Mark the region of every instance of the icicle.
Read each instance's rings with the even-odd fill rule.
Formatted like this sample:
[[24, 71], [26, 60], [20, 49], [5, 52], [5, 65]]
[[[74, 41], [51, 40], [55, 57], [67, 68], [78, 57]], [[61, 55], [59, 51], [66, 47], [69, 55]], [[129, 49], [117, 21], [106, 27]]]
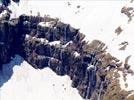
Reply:
[[[97, 61], [94, 54], [93, 55], [91, 55], [91, 64], [89, 64], [89, 66], [87, 68], [88, 81], [89, 83], [88, 83], [88, 87], [86, 92], [86, 100], [88, 99], [89, 95], [90, 94], [91, 90], [92, 87], [91, 86], [92, 84], [95, 84], [95, 82], [94, 82], [95, 80], [94, 79], [95, 79], [96, 71], [97, 70], [97, 67], [96, 67], [98, 63], [98, 60]], [[92, 73], [90, 74], [90, 73]], [[90, 78], [91, 78], [91, 79]], [[90, 79], [90, 80], [89, 79]]]
[[92, 84], [95, 84], [95, 80], [96, 70], [96, 66], [94, 66], [94, 69], [92, 71]]
[[58, 72], [61, 76], [61, 72], [62, 62], [63, 64], [62, 59], [62, 47], [60, 53], [61, 66], [58, 67]]
[[[28, 29], [29, 31], [31, 26], [29, 22], [28, 24]], [[30, 17], [29, 16], [29, 18], [30, 18]]]
[[65, 34], [64, 38], [65, 44], [66, 42], [66, 34], [67, 30], [66, 32], [67, 27], [68, 26], [64, 27], [64, 36]]
[[103, 88], [103, 82], [101, 82], [100, 91], [99, 90], [99, 95], [97, 100], [101, 100], [100, 97], [101, 99], [101, 95]]
[[49, 58], [48, 65], [48, 67], [52, 67], [50, 65], [50, 62], [52, 58]]
[[67, 40], [67, 32], [69, 25], [66, 25], [64, 28], [64, 34], [65, 32], [64, 36], [65, 34], [64, 38], [65, 44]]
[[[92, 79], [90, 81], [90, 77], [92, 78], [92, 76], [91, 77], [90, 75], [90, 71], [92, 71], [92, 69], [95, 67], [93, 65], [89, 65], [87, 69], [88, 83], [89, 81], [88, 86], [86, 93], [86, 100], [88, 99], [90, 91], [91, 91], [91, 85]], [[92, 74], [92, 72], [91, 72], [91, 76]]]
[[92, 55], [91, 53], [91, 64], [94, 65], [95, 56], [94, 52]]
[[87, 89], [86, 98], [85, 99], [87, 100], [89, 96], [89, 93], [91, 89], [90, 85], [91, 85], [89, 80], [88, 88]]
[[49, 50], [50, 58], [51, 56], [51, 46], [49, 45], [50, 46]]

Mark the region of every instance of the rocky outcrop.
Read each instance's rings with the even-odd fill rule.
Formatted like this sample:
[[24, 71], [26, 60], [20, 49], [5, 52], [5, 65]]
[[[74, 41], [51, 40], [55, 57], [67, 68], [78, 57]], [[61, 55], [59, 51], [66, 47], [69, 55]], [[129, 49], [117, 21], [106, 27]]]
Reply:
[[[4, 6], [8, 6], [11, 2], [11, 0], [6, 0], [1, 0], [1, 1]], [[13, 1], [16, 3], [19, 3], [21, 1], [19, 0], [12, 0]]]
[[[51, 46], [49, 41], [52, 40], [49, 38], [47, 39], [48, 41], [44, 41], [42, 42], [40, 38], [29, 36], [31, 35], [27, 35], [27, 36], [24, 43], [26, 56], [25, 58], [33, 67], [41, 69], [45, 67], [49, 67], [59, 75], [69, 75], [72, 80], [72, 87], [74, 87], [78, 89], [82, 97], [87, 99], [91, 97], [93, 92], [97, 91], [95, 90], [97, 89], [99, 90], [100, 85], [96, 89], [96, 84], [101, 84], [101, 79], [100, 81], [97, 81], [97, 77], [96, 75], [98, 68], [98, 67], [101, 63], [101, 62], [98, 57], [97, 59], [95, 52], [94, 54], [93, 51], [90, 53], [88, 53], [81, 48], [86, 47], [86, 42], [82, 41], [80, 36], [81, 32], [80, 34], [77, 30], [76, 32], [78, 32], [74, 34], [74, 37], [67, 41], [63, 41], [64, 37], [61, 35], [56, 39], [54, 40], [56, 41], [60, 40], [61, 42], [60, 44], [52, 45]], [[77, 56], [75, 55], [75, 52], [77, 52], [81, 55]], [[57, 32], [53, 34], [60, 34]], [[103, 82], [105, 80], [103, 79], [102, 79]], [[98, 53], [97, 50], [96, 53]], [[98, 77], [99, 79], [101, 78], [99, 77]], [[54, 31], [49, 31], [52, 32]], [[95, 41], [98, 42], [100, 41]]]
[[[14, 54], [14, 50], [15, 46], [14, 48], [15, 44], [14, 46], [15, 41], [14, 43], [15, 40], [14, 26], [10, 23], [9, 18], [1, 21], [0, 22], [0, 62], [1, 64], [6, 63], [8, 63], [10, 60], [12, 55], [13, 57]], [[14, 35], [11, 34], [13, 34], [14, 32]], [[6, 17], [5, 15], [4, 17]]]
[[10, 18], [1, 20], [0, 23], [0, 64], [3, 64], [9, 62], [11, 57], [12, 57], [16, 54], [20, 55], [29, 63], [35, 68], [38, 69], [42, 69], [46, 67], [50, 67], [57, 75], [69, 75], [72, 81], [72, 87], [77, 88], [81, 96], [86, 99], [98, 100], [102, 100], [107, 93], [105, 92], [109, 90], [109, 88], [108, 87], [112, 80], [109, 74], [112, 70], [113, 69], [118, 69], [120, 66], [119, 60], [112, 56], [108, 53], [106, 53], [106, 49], [105, 44], [98, 40], [93, 40], [90, 44], [84, 40], [85, 35], [79, 32], [79, 30], [72, 27], [68, 24], [66, 24], [62, 22], [57, 19], [50, 18], [46, 16], [45, 17], [33, 16], [22, 15], [18, 18], [9, 20], [9, 19]]

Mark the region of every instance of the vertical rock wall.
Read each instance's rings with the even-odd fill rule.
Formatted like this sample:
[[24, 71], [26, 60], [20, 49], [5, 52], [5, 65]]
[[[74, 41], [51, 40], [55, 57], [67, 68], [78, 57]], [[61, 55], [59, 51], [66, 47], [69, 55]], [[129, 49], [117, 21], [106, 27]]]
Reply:
[[110, 78], [106, 77], [108, 73], [111, 69], [120, 67], [119, 63], [118, 65], [119, 60], [109, 54], [105, 52], [105, 44], [100, 41], [96, 40], [89, 44], [85, 41], [84, 40], [85, 35], [79, 32], [79, 30], [72, 27], [68, 24], [59, 21], [59, 20], [47, 17], [31, 16], [22, 15], [18, 18], [9, 20], [10, 19], [6, 17], [6, 19], [0, 21], [0, 64], [8, 63], [15, 54], [19, 54], [20, 55], [29, 63], [35, 68], [38, 69], [42, 69], [46, 67], [50, 67], [57, 75], [69, 75], [72, 81], [72, 87], [77, 88], [81, 96], [86, 99], [99, 100], [101, 100], [103, 97], [107, 88], [110, 83]]

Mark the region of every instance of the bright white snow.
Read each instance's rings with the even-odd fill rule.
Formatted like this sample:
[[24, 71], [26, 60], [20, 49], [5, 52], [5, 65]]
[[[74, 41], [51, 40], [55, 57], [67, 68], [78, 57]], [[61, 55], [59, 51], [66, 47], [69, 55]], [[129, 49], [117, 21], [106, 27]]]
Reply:
[[[25, 0], [21, 0], [20, 6], [17, 6], [17, 4], [13, 3], [12, 4], [9, 8], [13, 9], [14, 11], [12, 15], [12, 17], [18, 17], [21, 13], [36, 15], [37, 15], [38, 10], [40, 12], [41, 16], [44, 16], [44, 14], [48, 14], [52, 17], [59, 17], [61, 21], [71, 24], [73, 27], [81, 29], [79, 30], [86, 35], [86, 40], [91, 42], [92, 40], [97, 39], [98, 39], [104, 42], [108, 47], [107, 52], [111, 53], [111, 54], [119, 59], [123, 62], [124, 62], [126, 57], [130, 55], [131, 55], [131, 57], [128, 63], [132, 66], [131, 67], [134, 71], [134, 48], [133, 50], [134, 44], [133, 39], [134, 35], [134, 31], [133, 27], [134, 23], [133, 19], [132, 22], [128, 23], [128, 18], [123, 14], [121, 14], [121, 8], [124, 6], [133, 6], [134, 4], [130, 4], [128, 0], [124, 1], [120, 0], [116, 1], [105, 1], [107, 0], [99, 1], [86, 1], [88, 0], [82, 1], [69, 1], [71, 5], [68, 5], [67, 1], [51, 1]], [[132, 76], [128, 76], [127, 79], [128, 85], [128, 89], [126, 90], [134, 90], [134, 88], [131, 83], [134, 83], [134, 77]], [[126, 41], [130, 44], [126, 47], [126, 50], [122, 51], [123, 50], [119, 50], [119, 43]], [[123, 30], [123, 31], [118, 37], [115, 33], [115, 29], [120, 26]], [[123, 83], [121, 82], [121, 86], [124, 90], [125, 89], [122, 85]], [[80, 8], [77, 8], [77, 5], [80, 5]], [[8, 84], [3, 87], [8, 87]]]
[[53, 21], [50, 22], [40, 22], [39, 25], [45, 27], [52, 27], [53, 23], [52, 25]]
[[[124, 81], [123, 74], [121, 71], [118, 72], [120, 75], [119, 79], [121, 88], [128, 91], [130, 90], [134, 90], [134, 85], [133, 84], [134, 80], [134, 76], [130, 74], [129, 73], [126, 77], [126, 81]], [[125, 86], [126, 83], [127, 86]], [[134, 92], [132, 93], [133, 95], [134, 93]]]
[[59, 45], [60, 43], [60, 41], [52, 41], [54, 42], [49, 42], [50, 45]]
[[[48, 15], [52, 17], [58, 17], [62, 21], [70, 24], [74, 27], [80, 29], [80, 31], [86, 35], [86, 40], [91, 42], [92, 40], [97, 39], [98, 39], [105, 43], [108, 47], [107, 52], [111, 53], [114, 57], [115, 56], [123, 62], [127, 56], [131, 54], [130, 62], [128, 62], [132, 65], [134, 65], [134, 54], [133, 56], [134, 52], [133, 46], [134, 47], [133, 37], [134, 29], [133, 31], [134, 22], [132, 22], [128, 23], [128, 18], [123, 14], [121, 14], [121, 8], [125, 6], [131, 6], [133, 5], [129, 3], [129, 0], [124, 1], [120, 0], [116, 1], [91, 1], [84, 0], [86, 1], [47, 1], [29, 0], [25, 0], [23, 1], [21, 0], [20, 5], [20, 6], [15, 5], [17, 4], [11, 3], [14, 4], [9, 7], [13, 9], [14, 10], [15, 8], [18, 12], [14, 14], [19, 16], [19, 15], [23, 13], [27, 14], [31, 14], [31, 10], [32, 11], [32, 15], [37, 15], [38, 12], [40, 12], [41, 16]], [[126, 41], [129, 43], [125, 51], [119, 50], [119, 43]], [[120, 25], [123, 30], [123, 31], [118, 37], [114, 32], [117, 27], [119, 27]], [[70, 2], [71, 5], [67, 5], [69, 4], [66, 2]], [[77, 8], [78, 5], [80, 5], [80, 8]], [[134, 69], [134, 67], [131, 68]]]
[[80, 55], [76, 50], [74, 53], [75, 57], [81, 56]]
[[[59, 76], [54, 73], [50, 68], [44, 68], [43, 70], [39, 70], [35, 69], [25, 61], [23, 61], [21, 57], [17, 55], [16, 56], [11, 63], [7, 64], [4, 65], [4, 76], [2, 77], [6, 77], [7, 73], [5, 73], [11, 71], [9, 64], [10, 65], [14, 66], [13, 69], [13, 74], [10, 80], [4, 84], [1, 88], [0, 93], [0, 100], [82, 100], [81, 96], [78, 93], [77, 89], [71, 87], [71, 81], [69, 77], [70, 76]], [[20, 65], [16, 65], [19, 61]]]
[[0, 15], [0, 20], [7, 12], [5, 9]]

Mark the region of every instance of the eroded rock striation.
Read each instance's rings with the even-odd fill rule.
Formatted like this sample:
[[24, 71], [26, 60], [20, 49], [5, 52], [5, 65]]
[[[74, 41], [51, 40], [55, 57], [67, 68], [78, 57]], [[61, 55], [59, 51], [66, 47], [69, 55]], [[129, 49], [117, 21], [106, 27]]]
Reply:
[[[46, 67], [50, 67], [57, 75], [69, 75], [72, 81], [72, 87], [77, 88], [81, 96], [86, 99], [99, 100], [109, 100], [110, 95], [108, 98], [107, 95], [109, 95], [107, 91], [110, 89], [109, 86], [113, 86], [111, 84], [113, 80], [115, 81], [112, 77], [110, 73], [113, 73], [113, 69], [118, 69], [121, 65], [119, 62], [119, 60], [112, 56], [108, 53], [106, 53], [106, 49], [105, 44], [98, 40], [93, 40], [90, 44], [84, 40], [85, 35], [79, 32], [79, 30], [72, 27], [68, 24], [66, 24], [56, 19], [45, 16], [45, 17], [36, 16], [32, 16], [22, 15], [18, 18], [10, 19], [8, 15], [11, 15], [8, 13], [4, 16], [2, 16], [2, 20], [0, 22], [0, 64], [8, 63], [15, 54], [19, 54], [20, 55], [30, 64], [35, 68], [38, 69], [42, 69]], [[118, 100], [126, 100], [126, 98], [129, 94], [130, 93], [123, 95], [122, 94], [119, 98], [117, 97]], [[121, 97], [125, 99], [120, 99]], [[0, 68], [2, 68], [1, 65]], [[110, 99], [113, 100], [115, 99]]]

